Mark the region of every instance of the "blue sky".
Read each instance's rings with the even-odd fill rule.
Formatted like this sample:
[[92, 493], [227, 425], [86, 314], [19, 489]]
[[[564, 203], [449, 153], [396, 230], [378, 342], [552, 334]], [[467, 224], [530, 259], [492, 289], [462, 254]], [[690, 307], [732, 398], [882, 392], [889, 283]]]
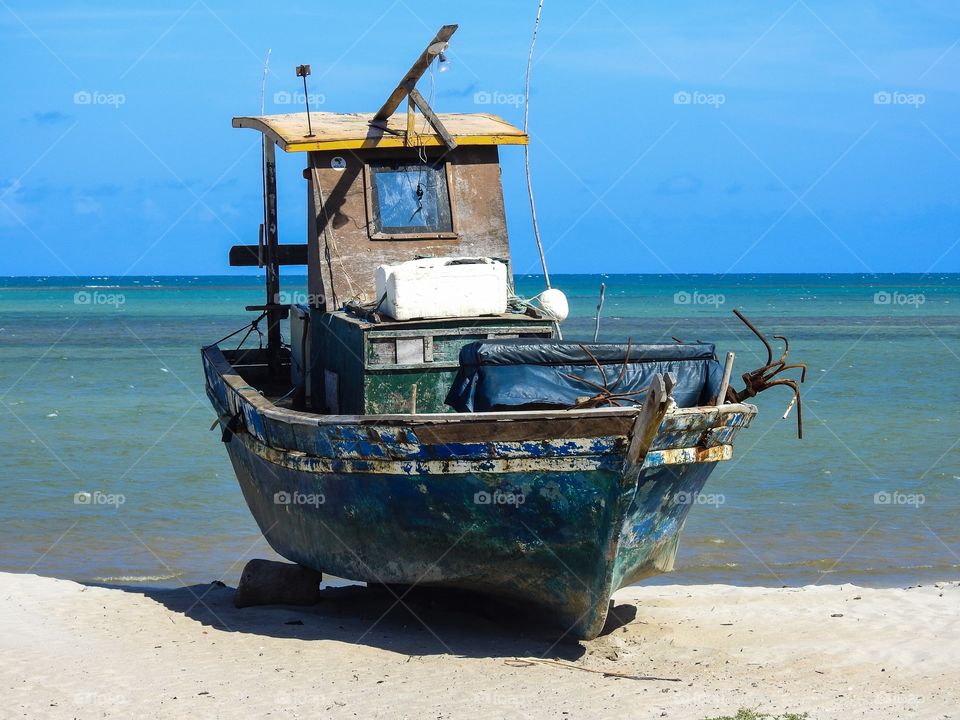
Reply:
[[[552, 272], [957, 272], [960, 266], [960, 7], [941, 2], [828, 3], [823, 0], [682, 4], [546, 0], [531, 93], [532, 162], [541, 228]], [[450, 3], [370, 0], [362, 3], [142, 2], [34, 3], [0, 0], [3, 159], [0, 165], [0, 275], [226, 274], [229, 246], [255, 241], [260, 209], [258, 134], [230, 128], [231, 116], [258, 113], [262, 59], [272, 47], [267, 112], [289, 111], [274, 100], [299, 89], [294, 65], [312, 64], [311, 92], [322, 97], [322, 111], [374, 111], [441, 23], [460, 23], [451, 48], [452, 70], [436, 76], [435, 109], [454, 112], [493, 111], [520, 125], [524, 68], [536, 2]], [[505, 191], [515, 266], [518, 272], [537, 270], [519, 148], [503, 148]], [[280, 158], [281, 242], [304, 241], [302, 155]]]

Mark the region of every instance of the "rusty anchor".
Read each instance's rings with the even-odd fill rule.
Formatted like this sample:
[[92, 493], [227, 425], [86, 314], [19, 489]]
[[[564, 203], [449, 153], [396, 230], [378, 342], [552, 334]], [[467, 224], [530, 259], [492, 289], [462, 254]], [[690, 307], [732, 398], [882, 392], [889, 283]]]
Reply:
[[[782, 341], [784, 348], [779, 358], [774, 362], [771, 344], [755, 325], [738, 310], [734, 308], [733, 313], [760, 339], [767, 351], [767, 363], [760, 368], [742, 375], [745, 387], [738, 391], [731, 387], [727, 387], [726, 402], [739, 403], [775, 386], [787, 386], [792, 390], [794, 396], [784, 415], [786, 417], [795, 402], [797, 408], [797, 426], [798, 438], [803, 439], [802, 408], [801, 395], [799, 385], [805, 381], [807, 366], [803, 363], [788, 363], [789, 341], [785, 336], [773, 335], [774, 339]], [[793, 378], [776, 378], [780, 374], [793, 369], [801, 370], [799, 382]]]

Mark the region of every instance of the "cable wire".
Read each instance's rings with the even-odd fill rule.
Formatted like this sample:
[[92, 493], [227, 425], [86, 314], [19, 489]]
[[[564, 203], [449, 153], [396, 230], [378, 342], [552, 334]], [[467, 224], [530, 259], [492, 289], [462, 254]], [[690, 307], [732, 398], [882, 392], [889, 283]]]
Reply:
[[[524, 147], [526, 176], [527, 186], [533, 226], [534, 233], [544, 275], [546, 287], [550, 290], [551, 286], [547, 264], [539, 230], [534, 198], [530, 165], [529, 146], [529, 134], [528, 141]], [[528, 61], [526, 70], [524, 104], [524, 116], [523, 131], [528, 134], [529, 114], [530, 81], [533, 55], [538, 32], [543, 4], [543, 0], [539, 0], [538, 7], [528, 57]]]

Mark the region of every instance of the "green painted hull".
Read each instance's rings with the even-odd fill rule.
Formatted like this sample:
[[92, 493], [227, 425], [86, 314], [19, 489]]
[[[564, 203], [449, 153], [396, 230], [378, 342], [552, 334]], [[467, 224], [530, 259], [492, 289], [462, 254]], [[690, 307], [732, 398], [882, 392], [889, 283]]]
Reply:
[[[680, 410], [655, 421], [643, 457], [631, 462], [631, 444], [638, 420], [636, 409], [542, 413], [385, 416], [315, 416], [278, 409], [243, 385], [221, 356], [204, 354], [208, 393], [221, 418], [227, 447], [246, 501], [270, 545], [288, 560], [340, 577], [372, 583], [453, 587], [516, 599], [547, 609], [572, 637], [593, 638], [603, 629], [611, 595], [621, 586], [672, 568], [684, 519], [719, 458], [726, 459], [735, 433], [748, 423], [756, 409], [742, 405]], [[526, 415], [536, 416], [536, 422], [525, 426]]]

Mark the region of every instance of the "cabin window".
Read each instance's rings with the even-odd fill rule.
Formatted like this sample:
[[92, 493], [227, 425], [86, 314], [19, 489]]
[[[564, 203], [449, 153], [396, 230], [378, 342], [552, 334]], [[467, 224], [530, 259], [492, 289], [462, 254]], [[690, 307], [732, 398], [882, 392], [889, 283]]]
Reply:
[[370, 162], [367, 166], [368, 190], [368, 203], [371, 239], [380, 239], [456, 238], [454, 227], [447, 163], [441, 162], [422, 162], [418, 160], [391, 160]]

